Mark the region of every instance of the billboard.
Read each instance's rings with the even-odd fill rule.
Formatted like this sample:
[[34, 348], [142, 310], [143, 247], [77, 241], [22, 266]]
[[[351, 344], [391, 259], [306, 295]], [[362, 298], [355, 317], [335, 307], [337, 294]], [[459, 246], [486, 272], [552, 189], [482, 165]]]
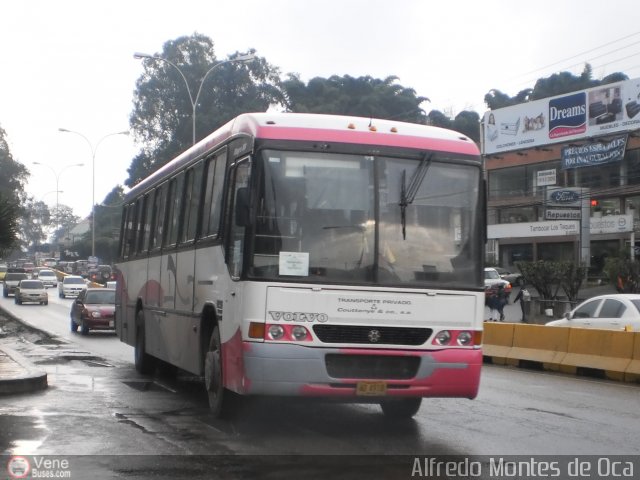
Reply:
[[483, 145], [483, 154], [494, 154], [556, 143], [566, 142], [630, 131], [640, 128], [640, 79], [633, 79], [566, 94], [486, 112], [482, 120]]

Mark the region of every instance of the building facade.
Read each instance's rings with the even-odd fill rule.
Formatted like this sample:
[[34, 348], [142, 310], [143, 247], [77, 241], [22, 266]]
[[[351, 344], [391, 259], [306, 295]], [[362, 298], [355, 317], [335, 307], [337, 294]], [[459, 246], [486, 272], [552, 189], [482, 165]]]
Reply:
[[488, 187], [488, 229], [487, 262], [510, 268], [518, 261], [553, 260], [570, 260], [590, 266], [593, 274], [600, 274], [607, 256], [619, 256], [623, 251], [635, 256], [640, 232], [640, 78], [616, 83], [487, 112], [481, 123], [482, 152], [485, 159]]

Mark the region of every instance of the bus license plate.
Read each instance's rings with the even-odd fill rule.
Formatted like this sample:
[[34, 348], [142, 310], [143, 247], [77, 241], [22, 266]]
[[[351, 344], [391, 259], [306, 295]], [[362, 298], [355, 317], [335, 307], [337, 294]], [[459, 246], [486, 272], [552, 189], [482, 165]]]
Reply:
[[356, 394], [362, 396], [382, 396], [386, 395], [387, 387], [386, 382], [381, 381], [371, 382], [357, 382]]

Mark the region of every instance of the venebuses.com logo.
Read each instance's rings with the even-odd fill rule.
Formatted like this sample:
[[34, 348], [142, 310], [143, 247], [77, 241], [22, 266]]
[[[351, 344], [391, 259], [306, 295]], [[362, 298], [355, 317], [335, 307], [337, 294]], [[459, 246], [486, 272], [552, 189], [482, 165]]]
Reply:
[[11, 456], [7, 463], [7, 471], [10, 479], [41, 478], [71, 478], [70, 464], [68, 459], [37, 457], [28, 458], [23, 456]]
[[551, 139], [580, 134], [586, 132], [587, 124], [587, 117], [586, 96], [586, 92], [581, 92], [558, 98], [549, 100], [549, 138]]

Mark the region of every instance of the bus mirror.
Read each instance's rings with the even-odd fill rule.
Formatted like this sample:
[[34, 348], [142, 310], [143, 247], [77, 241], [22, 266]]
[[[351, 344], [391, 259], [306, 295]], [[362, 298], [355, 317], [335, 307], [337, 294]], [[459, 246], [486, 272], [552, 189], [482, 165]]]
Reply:
[[247, 187], [242, 187], [237, 189], [236, 193], [235, 216], [235, 222], [237, 226], [241, 226], [246, 227], [250, 225], [249, 202], [249, 191]]

